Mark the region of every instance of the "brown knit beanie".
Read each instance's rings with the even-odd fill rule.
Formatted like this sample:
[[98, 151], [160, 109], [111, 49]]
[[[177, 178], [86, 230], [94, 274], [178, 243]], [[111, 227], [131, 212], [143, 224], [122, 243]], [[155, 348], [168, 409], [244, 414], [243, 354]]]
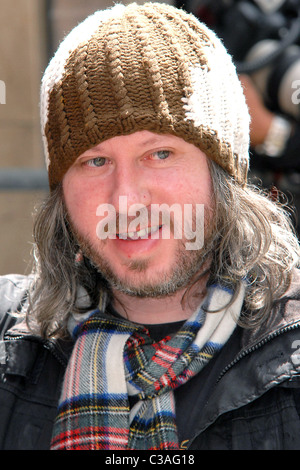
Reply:
[[193, 16], [171, 6], [159, 3], [147, 3], [143, 5], [117, 5], [110, 9], [96, 12], [71, 31], [61, 44], [46, 70], [42, 81], [41, 98], [41, 120], [50, 187], [54, 189], [76, 158], [88, 149], [113, 136], [127, 135], [140, 130], [147, 130], [161, 134], [173, 134], [198, 147], [241, 183], [245, 182], [248, 166], [249, 116], [242, 89], [230, 57], [216, 35]]

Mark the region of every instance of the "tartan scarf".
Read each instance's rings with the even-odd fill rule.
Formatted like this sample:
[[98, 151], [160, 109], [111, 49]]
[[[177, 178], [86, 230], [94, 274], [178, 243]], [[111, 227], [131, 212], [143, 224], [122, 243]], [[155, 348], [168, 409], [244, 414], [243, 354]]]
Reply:
[[[150, 337], [147, 328], [105, 313], [99, 309], [92, 312], [86, 320], [75, 327], [74, 334], [76, 340], [66, 372], [51, 444], [51, 450], [175, 450], [179, 448], [176, 421], [174, 390], [196, 375], [222, 347], [233, 332], [242, 307], [244, 296], [244, 285], [230, 306], [226, 307], [234, 292], [216, 285], [209, 288], [207, 296], [198, 310], [186, 321], [177, 334], [172, 337], [167, 337], [156, 343]], [[136, 403], [130, 408], [129, 396], [136, 397]]]

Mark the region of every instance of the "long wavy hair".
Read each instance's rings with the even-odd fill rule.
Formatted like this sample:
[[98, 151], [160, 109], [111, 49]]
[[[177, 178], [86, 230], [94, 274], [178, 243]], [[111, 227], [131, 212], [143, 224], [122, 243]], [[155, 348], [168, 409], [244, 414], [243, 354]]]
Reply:
[[[214, 221], [214, 236], [212, 242], [203, 254], [203, 266], [210, 258], [210, 280], [233, 285], [237, 290], [242, 280], [247, 280], [244, 313], [239, 322], [245, 327], [250, 328], [263, 322], [268, 317], [273, 302], [281, 297], [289, 287], [293, 268], [300, 265], [300, 252], [299, 243], [288, 214], [282, 204], [276, 203], [257, 187], [249, 184], [243, 187], [213, 162], [209, 162], [213, 184], [215, 208]], [[53, 337], [63, 337], [67, 335], [67, 321], [70, 311], [80, 313], [98, 306], [100, 292], [105, 291], [110, 297], [110, 289], [106, 281], [89, 260], [84, 257], [78, 258], [79, 247], [70, 227], [63, 199], [62, 189], [59, 185], [48, 197], [37, 212], [34, 225], [34, 259], [33, 280], [29, 295], [29, 306], [27, 314], [27, 321], [30, 328], [46, 338]], [[78, 286], [83, 286], [88, 294], [89, 302], [84, 306], [78, 307]], [[198, 277], [194, 278], [186, 290], [187, 293], [204, 273], [200, 269]]]

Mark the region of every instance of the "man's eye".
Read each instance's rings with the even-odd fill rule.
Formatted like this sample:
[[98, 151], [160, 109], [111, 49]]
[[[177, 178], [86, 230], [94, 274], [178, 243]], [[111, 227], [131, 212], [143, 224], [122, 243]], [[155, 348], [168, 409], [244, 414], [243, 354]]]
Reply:
[[152, 154], [152, 156], [160, 160], [163, 160], [169, 157], [170, 153], [170, 151], [166, 150], [159, 150], [161, 151], [157, 151]]
[[97, 157], [87, 161], [86, 164], [87, 165], [93, 167], [100, 167], [104, 165], [106, 161], [106, 158], [102, 157]]

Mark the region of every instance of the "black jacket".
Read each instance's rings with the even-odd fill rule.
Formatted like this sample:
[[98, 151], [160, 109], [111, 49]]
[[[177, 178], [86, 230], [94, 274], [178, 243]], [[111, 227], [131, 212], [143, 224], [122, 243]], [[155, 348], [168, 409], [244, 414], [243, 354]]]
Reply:
[[[198, 450], [235, 449], [300, 449], [300, 301], [300, 276], [296, 271], [295, 281], [283, 299], [275, 304], [267, 325], [250, 331], [238, 327], [221, 352], [200, 374], [178, 389], [175, 393], [180, 442], [182, 449]], [[0, 334], [0, 449], [35, 449], [48, 449], [65, 369], [73, 346], [71, 341], [46, 341], [29, 333], [23, 322], [19, 323], [18, 315], [12, 314], [21, 308], [28, 283], [28, 278], [21, 276], [0, 277], [1, 315]]]

